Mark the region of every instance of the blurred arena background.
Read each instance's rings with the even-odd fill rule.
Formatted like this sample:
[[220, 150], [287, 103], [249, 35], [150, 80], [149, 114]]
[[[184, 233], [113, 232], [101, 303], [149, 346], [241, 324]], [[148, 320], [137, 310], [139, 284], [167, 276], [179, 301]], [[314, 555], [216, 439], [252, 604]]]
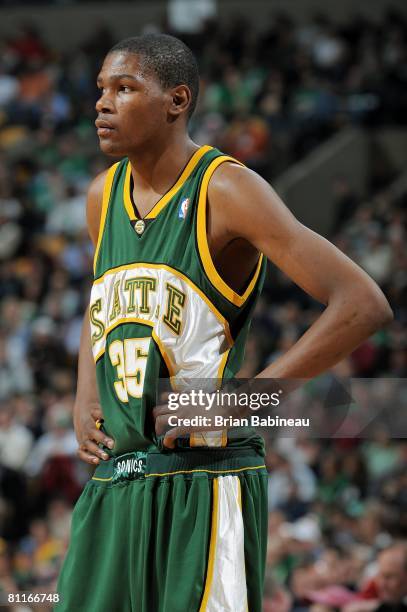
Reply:
[[[92, 251], [85, 225], [85, 195], [90, 179], [109, 164], [98, 149], [94, 126], [95, 78], [106, 51], [121, 38], [147, 31], [165, 31], [181, 37], [198, 56], [202, 78], [199, 107], [191, 123], [192, 136], [199, 144], [210, 143], [231, 154], [268, 179], [299, 219], [331, 240], [370, 273], [388, 296], [396, 316], [392, 325], [363, 344], [335, 372], [348, 377], [407, 377], [407, 252], [406, 247], [407, 155], [407, 2], [378, 0], [276, 0], [270, 1], [198, 0], [95, 2], [0, 0], [0, 592], [53, 589], [69, 537], [71, 511], [90, 472], [75, 456], [76, 442], [71, 422], [81, 321], [90, 289]], [[391, 610], [384, 605], [387, 592], [406, 611], [407, 579], [406, 533], [407, 529], [407, 446], [405, 440], [391, 439], [385, 428], [378, 428], [372, 439], [300, 440], [281, 438], [268, 449], [270, 504], [268, 564], [264, 604], [265, 612], [319, 612], [361, 610], [352, 600], [357, 592], [367, 601], [378, 598], [377, 610]], [[270, 265], [267, 283], [253, 322], [242, 375], [248, 378], [292, 345], [322, 309]], [[396, 541], [403, 544], [381, 555], [381, 551]]]

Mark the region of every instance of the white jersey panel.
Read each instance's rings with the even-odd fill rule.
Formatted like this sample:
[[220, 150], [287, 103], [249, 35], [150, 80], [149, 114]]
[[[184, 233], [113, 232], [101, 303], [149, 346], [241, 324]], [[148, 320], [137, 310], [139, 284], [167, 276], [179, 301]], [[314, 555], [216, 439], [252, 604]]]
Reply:
[[152, 328], [152, 335], [162, 352], [176, 387], [183, 388], [187, 385], [187, 380], [193, 378], [216, 378], [222, 375], [222, 366], [232, 343], [227, 322], [206, 297], [186, 276], [167, 266], [151, 264], [133, 264], [109, 271], [94, 283], [91, 294], [90, 317], [93, 356], [96, 362], [105, 351], [107, 336], [112, 329], [127, 322], [133, 322], [147, 325]]

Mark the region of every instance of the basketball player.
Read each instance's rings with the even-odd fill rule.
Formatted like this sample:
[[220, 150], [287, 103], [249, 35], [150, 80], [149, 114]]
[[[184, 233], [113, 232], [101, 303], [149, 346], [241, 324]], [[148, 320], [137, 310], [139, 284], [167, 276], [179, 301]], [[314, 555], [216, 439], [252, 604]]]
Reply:
[[230, 378], [240, 369], [251, 314], [262, 286], [266, 257], [327, 308], [294, 347], [259, 375], [272, 378], [311, 378], [337, 362], [391, 318], [391, 311], [381, 291], [365, 273], [327, 241], [299, 224], [264, 179], [213, 147], [196, 145], [188, 136], [187, 126], [198, 97], [198, 73], [195, 59], [188, 48], [177, 39], [164, 35], [148, 35], [124, 40], [108, 53], [98, 77], [97, 129], [103, 153], [121, 159], [94, 180], [89, 191], [87, 212], [90, 235], [95, 245], [94, 282], [81, 340], [77, 396], [74, 415], [80, 458], [97, 466], [74, 509], [71, 542], [57, 587], [63, 600], [57, 609], [72, 612], [261, 612], [267, 533], [266, 474], [262, 441], [257, 435], [228, 438], [228, 431], [192, 431], [178, 440], [172, 431], [163, 436], [162, 411], [155, 414], [158, 378], [171, 377], [175, 386], [181, 386], [190, 378]]

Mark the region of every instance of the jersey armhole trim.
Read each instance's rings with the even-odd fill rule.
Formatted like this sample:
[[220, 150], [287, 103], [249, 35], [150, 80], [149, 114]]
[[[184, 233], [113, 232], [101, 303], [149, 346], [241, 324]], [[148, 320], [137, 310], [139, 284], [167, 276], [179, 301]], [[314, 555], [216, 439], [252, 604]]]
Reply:
[[106, 221], [110, 198], [115, 173], [120, 162], [118, 162], [111, 166], [106, 175], [103, 191], [102, 208], [100, 221], [98, 235], [97, 243], [95, 251], [93, 264], [94, 272], [96, 274], [96, 267], [101, 244], [104, 232], [105, 225]]
[[234, 291], [222, 278], [216, 269], [210, 253], [207, 237], [207, 225], [206, 221], [207, 213], [207, 197], [209, 182], [216, 168], [223, 163], [228, 161], [244, 166], [240, 161], [228, 156], [221, 156], [214, 159], [209, 165], [204, 174], [199, 195], [197, 211], [197, 242], [199, 254], [204, 270], [211, 283], [218, 291], [224, 297], [230, 302], [239, 307], [244, 304], [255, 286], [260, 273], [264, 254], [260, 254], [254, 273], [244, 293], [240, 294]]

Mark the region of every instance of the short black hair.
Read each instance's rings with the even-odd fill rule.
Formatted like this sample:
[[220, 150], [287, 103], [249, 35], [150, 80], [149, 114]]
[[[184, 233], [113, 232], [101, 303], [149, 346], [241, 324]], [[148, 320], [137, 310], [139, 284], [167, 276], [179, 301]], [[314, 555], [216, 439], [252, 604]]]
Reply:
[[145, 69], [150, 70], [156, 75], [161, 85], [165, 89], [184, 84], [188, 86], [191, 92], [191, 102], [188, 113], [190, 118], [195, 109], [199, 91], [199, 73], [196, 59], [191, 50], [178, 38], [165, 34], [147, 34], [139, 36], [131, 37], [121, 41], [111, 48], [109, 53], [122, 51], [132, 53], [141, 57]]

